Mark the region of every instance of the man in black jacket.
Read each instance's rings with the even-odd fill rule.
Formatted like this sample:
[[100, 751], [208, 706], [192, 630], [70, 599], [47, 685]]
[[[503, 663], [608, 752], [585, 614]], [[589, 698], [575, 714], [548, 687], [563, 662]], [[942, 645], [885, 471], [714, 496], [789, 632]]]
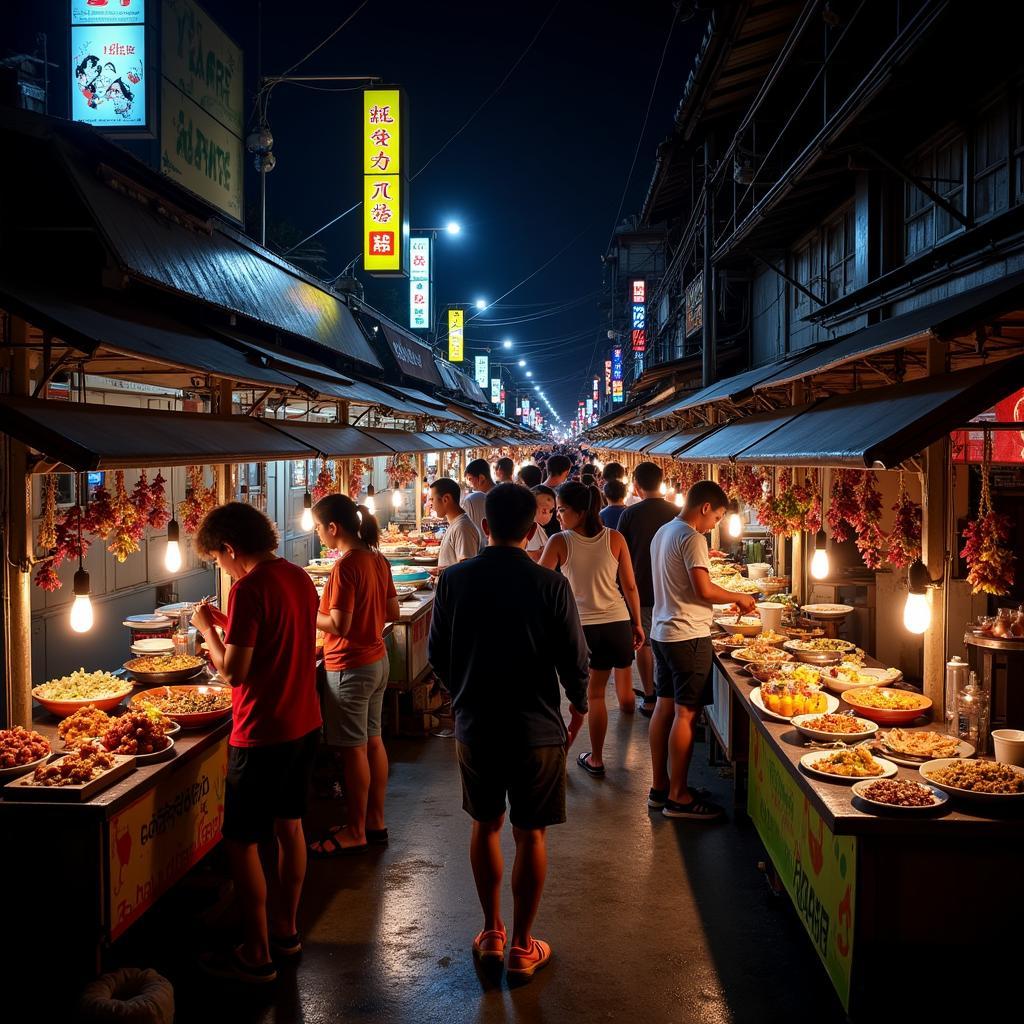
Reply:
[[[514, 915], [508, 974], [527, 978], [551, 959], [550, 945], [533, 937], [531, 930], [540, 902], [547, 865], [545, 828], [565, 821], [565, 757], [583, 722], [587, 709], [588, 652], [568, 580], [534, 563], [523, 550], [535, 527], [536, 499], [527, 488], [501, 483], [486, 494], [484, 530], [490, 542], [480, 555], [447, 569], [437, 584], [429, 642], [429, 657], [436, 673], [451, 693], [465, 809], [473, 819], [470, 859], [484, 915], [484, 928], [473, 941], [474, 954], [483, 961], [502, 962], [507, 935], [499, 910], [503, 865], [500, 842], [507, 796], [516, 848], [513, 876]], [[568, 730], [562, 718], [560, 682], [571, 704]], [[515, 651], [514, 658], [500, 655], [499, 637]]]

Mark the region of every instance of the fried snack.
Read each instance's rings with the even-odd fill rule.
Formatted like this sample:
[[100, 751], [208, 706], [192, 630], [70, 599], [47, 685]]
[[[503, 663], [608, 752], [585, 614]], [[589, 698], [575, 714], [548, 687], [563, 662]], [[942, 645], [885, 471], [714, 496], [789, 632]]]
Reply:
[[184, 654], [169, 654], [163, 655], [147, 656], [136, 658], [126, 663], [126, 668], [133, 672], [140, 673], [158, 673], [184, 670], [201, 667], [204, 663], [204, 659], [196, 656]]
[[838, 751], [816, 760], [813, 765], [815, 771], [847, 778], [868, 778], [883, 775], [883, 768], [862, 746], [851, 749]]
[[51, 748], [49, 742], [40, 734], [32, 730], [28, 730], [21, 726], [16, 726], [10, 729], [0, 730], [0, 769], [12, 768], [31, 763], [50, 753]]
[[896, 753], [905, 754], [930, 759], [955, 757], [959, 749], [959, 740], [955, 737], [932, 731], [916, 731], [894, 728], [880, 735], [885, 747]]
[[128, 693], [131, 689], [131, 683], [104, 671], [87, 672], [81, 668], [68, 675], [54, 679], [34, 688], [32, 692], [34, 697], [49, 700], [60, 701], [100, 699]]
[[47, 787], [58, 786], [83, 785], [114, 767], [116, 763], [115, 756], [91, 744], [84, 744], [52, 763], [38, 766], [33, 773], [33, 784]]
[[934, 794], [927, 787], [915, 782], [894, 778], [879, 780], [872, 783], [863, 790], [863, 795], [868, 799], [881, 803], [904, 807], [926, 807], [935, 805], [936, 801]]
[[214, 692], [201, 693], [197, 690], [177, 690], [162, 695], [152, 694], [146, 697], [145, 707], [151, 707], [161, 713], [172, 717], [176, 714], [193, 714], [227, 710], [231, 705], [230, 696]]
[[58, 737], [63, 741], [64, 746], [70, 748], [76, 746], [78, 742], [85, 739], [102, 737], [112, 722], [110, 716], [90, 704], [74, 712], [57, 726]]
[[128, 755], [150, 754], [166, 749], [170, 740], [165, 736], [163, 727], [159, 720], [152, 717], [145, 711], [129, 711], [114, 720], [104, 734], [101, 741], [105, 749], [112, 753]]
[[1010, 766], [1002, 763], [971, 760], [957, 760], [948, 765], [924, 773], [927, 779], [952, 787], [978, 793], [1005, 795], [1024, 793], [1024, 774]]

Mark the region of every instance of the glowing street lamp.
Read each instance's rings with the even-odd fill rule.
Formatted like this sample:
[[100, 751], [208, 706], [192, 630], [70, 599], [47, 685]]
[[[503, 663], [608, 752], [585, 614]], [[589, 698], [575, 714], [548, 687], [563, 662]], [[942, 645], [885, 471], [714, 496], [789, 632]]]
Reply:
[[477, 298], [474, 303], [475, 308], [479, 311], [483, 311], [487, 308], [487, 304], [486, 300], [482, 298]]
[[461, 231], [461, 225], [455, 221], [449, 221], [446, 225], [445, 229], [449, 235], [458, 235]]

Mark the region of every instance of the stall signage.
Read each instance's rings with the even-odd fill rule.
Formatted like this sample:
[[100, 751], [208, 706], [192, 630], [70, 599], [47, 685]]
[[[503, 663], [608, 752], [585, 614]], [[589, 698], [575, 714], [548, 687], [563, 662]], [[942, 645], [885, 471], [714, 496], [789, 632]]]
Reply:
[[612, 360], [605, 360], [605, 393], [606, 397], [611, 392], [612, 376]]
[[644, 352], [646, 348], [646, 282], [642, 280], [633, 280], [632, 285], [631, 339], [633, 352]]
[[110, 939], [115, 940], [166, 891], [217, 844], [221, 837], [227, 764], [227, 740], [226, 736], [200, 757], [179, 760], [175, 767], [142, 796], [108, 821], [109, 905]]
[[586, 414], [588, 419], [592, 417], [593, 413], [593, 408], [594, 404], [592, 398], [588, 397], [586, 401]]
[[130, 130], [134, 135], [145, 131], [148, 125], [149, 99], [147, 93], [146, 30], [143, 0], [134, 0], [126, 5], [105, 4], [101, 7], [82, 0], [72, 0], [70, 7], [70, 59], [69, 63], [70, 117], [104, 131]]
[[407, 205], [407, 179], [405, 141], [405, 106], [403, 93], [397, 87], [364, 89], [362, 123], [363, 155], [364, 269], [375, 276], [404, 276], [408, 270], [409, 252]]
[[685, 333], [687, 337], [702, 329], [703, 323], [703, 296], [704, 282], [703, 272], [692, 280], [685, 290]]
[[415, 237], [410, 239], [410, 315], [409, 326], [414, 329], [429, 329], [431, 320], [430, 301], [432, 265], [430, 237]]
[[834, 836], [755, 724], [750, 723], [750, 774], [748, 790], [748, 812], [812, 942], [830, 977], [844, 1008], [848, 1008], [853, 947], [856, 879], [856, 840], [852, 837]]
[[997, 403], [994, 408], [980, 415], [971, 422], [970, 429], [956, 431], [951, 434], [951, 454], [954, 462], [982, 463], [984, 454], [985, 422], [1020, 423], [1020, 429], [1003, 429], [990, 431], [993, 464], [1024, 465], [1024, 388]]
[[611, 368], [612, 386], [612, 396], [614, 404], [623, 402], [623, 351], [621, 347], [614, 347], [612, 354]]
[[491, 401], [494, 405], [500, 403], [501, 399], [501, 382], [500, 378], [491, 378]]
[[595, 404], [599, 401], [599, 387], [600, 383], [599, 378], [594, 377], [593, 382], [592, 397]]
[[460, 309], [448, 309], [448, 360], [453, 363], [462, 362], [464, 357], [464, 311]]
[[486, 355], [479, 355], [474, 358], [475, 372], [475, 378], [479, 386], [484, 389], [488, 386], [489, 376], [489, 357]]

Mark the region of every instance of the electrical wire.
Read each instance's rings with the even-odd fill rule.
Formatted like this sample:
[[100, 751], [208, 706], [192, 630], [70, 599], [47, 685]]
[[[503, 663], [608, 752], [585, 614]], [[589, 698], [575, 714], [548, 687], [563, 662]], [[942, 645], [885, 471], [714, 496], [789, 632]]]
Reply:
[[347, 24], [352, 21], [369, 2], [369, 0], [363, 0], [355, 10], [347, 17], [326, 37], [304, 56], [283, 72], [281, 77], [287, 76], [298, 67], [320, 50], [338, 34]]

